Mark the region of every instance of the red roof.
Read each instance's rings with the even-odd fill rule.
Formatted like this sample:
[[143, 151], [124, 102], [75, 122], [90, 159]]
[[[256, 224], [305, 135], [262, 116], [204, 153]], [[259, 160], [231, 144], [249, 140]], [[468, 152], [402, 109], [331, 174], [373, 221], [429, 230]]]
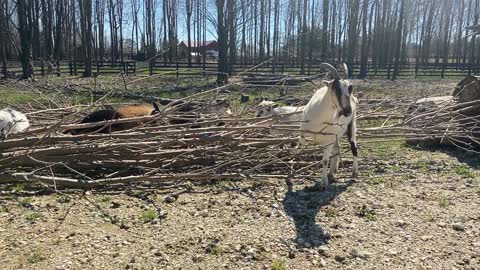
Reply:
[[[210, 40], [203, 42], [203, 45], [199, 45], [201, 44], [201, 42], [199, 43], [192, 40], [191, 43], [191, 48], [201, 47], [205, 46], [205, 47], [217, 42], [216, 40]], [[187, 48], [188, 46], [188, 40], [184, 40], [180, 42], [180, 44], [183, 43]]]

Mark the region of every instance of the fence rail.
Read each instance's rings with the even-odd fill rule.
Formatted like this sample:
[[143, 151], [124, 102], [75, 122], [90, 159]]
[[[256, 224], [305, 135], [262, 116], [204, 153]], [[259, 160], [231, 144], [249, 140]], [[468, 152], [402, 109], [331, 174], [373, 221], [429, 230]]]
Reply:
[[[93, 72], [97, 74], [117, 74], [122, 73], [126, 75], [137, 74], [137, 73], [155, 75], [153, 74], [169, 73], [177, 77], [184, 76], [210, 76], [218, 74], [217, 63], [212, 62], [202, 63], [193, 63], [190, 65], [186, 62], [175, 62], [151, 61], [147, 63], [128, 60], [130, 61], [93, 61], [92, 66]], [[438, 63], [400, 63], [395, 77], [400, 79], [413, 78], [442, 78], [461, 77], [473, 74], [480, 74], [480, 64], [464, 64], [450, 63], [446, 64]], [[80, 61], [61, 61], [54, 64], [50, 62], [40, 61], [34, 61], [34, 76], [44, 76], [61, 72], [66, 74], [77, 75], [82, 74], [84, 70], [84, 62]], [[297, 63], [285, 62], [278, 62], [270, 61], [250, 71], [252, 73], [283, 73], [295, 75], [300, 73], [301, 69]], [[394, 64], [379, 64], [367, 63], [367, 78], [377, 78], [390, 79], [394, 78]], [[9, 61], [0, 65], [2, 75], [17, 75], [22, 72], [21, 63], [18, 61]], [[258, 63], [238, 63], [231, 66], [234, 75], [258, 65]], [[311, 75], [320, 72], [319, 67], [320, 62], [307, 62], [304, 71], [305, 75]], [[360, 62], [349, 65], [350, 77], [358, 78], [360, 71]]]

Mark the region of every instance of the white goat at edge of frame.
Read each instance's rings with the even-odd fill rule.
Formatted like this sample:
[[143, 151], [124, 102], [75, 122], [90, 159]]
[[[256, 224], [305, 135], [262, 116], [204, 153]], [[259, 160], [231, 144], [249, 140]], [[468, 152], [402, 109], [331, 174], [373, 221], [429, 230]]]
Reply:
[[[278, 116], [281, 123], [283, 120], [284, 122], [289, 121], [300, 121], [302, 118], [302, 113], [305, 106], [280, 106], [272, 101], [263, 100], [263, 101], [259, 103], [256, 107], [255, 112], [256, 117]], [[283, 116], [282, 114], [287, 114]]]
[[22, 113], [10, 108], [6, 108], [1, 110], [0, 111], [0, 139], [7, 139], [8, 135], [22, 132], [29, 128], [30, 124], [26, 116]]
[[[315, 144], [321, 145], [323, 149], [323, 169], [321, 183], [321, 187], [327, 187], [329, 176], [333, 178], [338, 169], [340, 149], [339, 148], [339, 141], [343, 135], [347, 134], [353, 156], [352, 176], [355, 178], [358, 174], [358, 170], [356, 134], [356, 107], [358, 100], [352, 95], [353, 87], [348, 80], [348, 67], [344, 63], [343, 66], [345, 70], [345, 79], [340, 79], [338, 72], [334, 67], [327, 63], [323, 63], [319, 66], [328, 70], [333, 75], [334, 80], [328, 81], [324, 81], [325, 86], [317, 90], [303, 110], [302, 120], [300, 129], [302, 133], [300, 137], [299, 144], [305, 144], [305, 136], [312, 138]], [[330, 172], [327, 171], [330, 161]]]

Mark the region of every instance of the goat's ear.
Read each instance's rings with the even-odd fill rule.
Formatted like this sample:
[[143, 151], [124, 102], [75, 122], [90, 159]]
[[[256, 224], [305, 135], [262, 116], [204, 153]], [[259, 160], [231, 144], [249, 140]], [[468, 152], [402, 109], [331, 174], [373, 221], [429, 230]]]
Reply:
[[349, 94], [352, 94], [353, 92], [353, 87], [354, 86], [350, 85], [348, 87]]

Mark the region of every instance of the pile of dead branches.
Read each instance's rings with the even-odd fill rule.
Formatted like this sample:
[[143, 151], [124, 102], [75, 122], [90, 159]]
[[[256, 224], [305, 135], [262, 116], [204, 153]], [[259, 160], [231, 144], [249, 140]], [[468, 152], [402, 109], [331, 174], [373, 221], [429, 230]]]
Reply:
[[410, 115], [406, 118], [405, 123], [407, 127], [406, 134], [407, 143], [413, 145], [439, 145], [437, 144], [452, 145], [470, 151], [478, 151], [480, 148], [480, 100], [475, 100], [461, 103], [450, 97], [443, 100], [424, 99], [422, 102], [418, 102], [410, 107]]
[[[9, 137], [0, 143], [0, 182], [25, 181], [38, 181], [56, 186], [88, 187], [131, 183], [136, 182], [165, 182], [189, 180], [235, 179], [258, 178], [285, 178], [294, 176], [305, 178], [318, 178], [321, 165], [321, 150], [318, 146], [306, 147], [299, 150], [294, 147], [298, 139], [298, 123], [280, 123], [274, 117], [254, 118], [250, 107], [237, 108], [231, 113], [214, 106], [220, 97], [216, 94], [228, 85], [165, 103], [160, 114], [149, 116], [92, 123], [78, 124], [79, 120], [100, 104], [81, 105], [33, 110], [28, 114], [36, 125], [27, 132]], [[361, 105], [360, 120], [375, 120], [382, 119], [383, 126], [360, 129], [359, 133], [364, 142], [402, 135], [402, 129], [398, 124], [403, 115], [397, 105], [389, 106], [387, 100], [377, 101], [365, 100]], [[67, 130], [97, 127], [99, 128], [120, 123], [142, 123], [131, 129], [103, 134], [97, 133], [77, 135], [64, 134]], [[343, 164], [349, 164], [350, 154], [348, 159], [342, 156]], [[187, 105], [194, 109], [181, 110]], [[388, 108], [380, 112], [380, 106]]]

